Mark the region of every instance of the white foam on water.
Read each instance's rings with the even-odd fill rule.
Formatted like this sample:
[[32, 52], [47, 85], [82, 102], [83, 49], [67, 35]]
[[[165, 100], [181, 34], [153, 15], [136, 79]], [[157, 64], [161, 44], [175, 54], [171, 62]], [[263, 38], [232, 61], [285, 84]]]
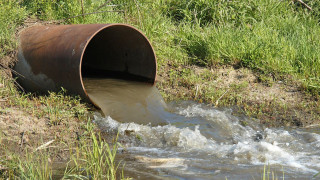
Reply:
[[[231, 115], [230, 111], [220, 111], [213, 108], [203, 107], [203, 105], [191, 105], [184, 108], [179, 107], [176, 113], [189, 118], [195, 118], [199, 117], [204, 118], [206, 122], [215, 124], [216, 128], [221, 129], [221, 136], [227, 140], [224, 142], [218, 142], [212, 137], [207, 137], [202, 134], [200, 125], [179, 128], [173, 125], [155, 126], [141, 125], [134, 123], [120, 123], [110, 117], [103, 118], [95, 116], [95, 120], [105, 129], [112, 130], [117, 130], [123, 137], [128, 131], [137, 137], [126, 144], [129, 150], [134, 153], [137, 151], [160, 157], [167, 155], [172, 155], [176, 158], [185, 159], [180, 161], [178, 165], [170, 164], [163, 164], [155, 167], [177, 167], [181, 166], [185, 167], [186, 159], [194, 158], [199, 160], [203, 159], [204, 167], [209, 165], [207, 161], [226, 163], [237, 165], [239, 164], [264, 165], [268, 164], [273, 165], [289, 166], [297, 170], [298, 173], [317, 173], [320, 169], [320, 156], [319, 152], [310, 151], [310, 147], [320, 147], [320, 135], [315, 133], [302, 132], [298, 131], [289, 132], [288, 130], [266, 128], [257, 130], [250, 126], [245, 127], [241, 125], [239, 119]], [[253, 138], [258, 133], [263, 134], [263, 139], [258, 141]], [[190, 157], [185, 157], [186, 153], [190, 153]], [[178, 156], [185, 156], [183, 158]]]
[[[95, 117], [96, 121], [103, 126], [103, 129], [107, 129], [118, 130], [119, 133], [123, 135], [127, 132], [134, 132], [136, 136], [141, 137], [145, 144], [152, 147], [177, 147], [182, 148], [187, 150], [194, 149], [199, 149], [204, 148], [215, 142], [213, 140], [209, 140], [201, 134], [197, 126], [194, 131], [188, 128], [181, 129], [171, 125], [159, 126], [152, 127], [145, 125], [141, 125], [134, 123], [120, 123], [110, 117], [99, 119], [96, 115]], [[100, 123], [102, 119], [103, 123]]]
[[233, 117], [225, 111], [221, 111], [214, 109], [205, 109], [200, 106], [202, 105], [193, 105], [181, 110], [178, 113], [187, 117], [194, 117], [198, 116], [205, 117], [208, 121], [223, 122], [222, 128], [231, 132], [233, 139], [241, 140], [231, 147], [223, 145], [217, 148], [225, 151], [229, 149], [229, 153], [233, 150], [234, 159], [241, 162], [241, 158], [249, 161], [253, 164], [262, 165], [267, 163], [270, 164], [277, 164], [284, 165], [300, 169], [304, 171], [316, 173], [318, 171], [308, 167], [320, 167], [320, 154], [313, 156], [308, 156], [308, 152], [295, 151], [290, 149], [290, 146], [295, 146], [299, 145], [306, 150], [311, 146], [319, 147], [320, 139], [320, 135], [315, 133], [302, 132], [311, 142], [307, 145], [294, 143], [300, 140], [292, 135], [286, 130], [276, 129], [271, 129], [267, 128], [263, 131], [265, 135], [265, 139], [259, 142], [255, 142], [252, 137], [256, 131], [249, 127], [242, 127], [236, 117]]
[[141, 162], [143, 162], [149, 165], [150, 168], [174, 168], [178, 167], [185, 168], [188, 166], [184, 163], [185, 160], [181, 158], [157, 158], [142, 156], [135, 156], [135, 159]]

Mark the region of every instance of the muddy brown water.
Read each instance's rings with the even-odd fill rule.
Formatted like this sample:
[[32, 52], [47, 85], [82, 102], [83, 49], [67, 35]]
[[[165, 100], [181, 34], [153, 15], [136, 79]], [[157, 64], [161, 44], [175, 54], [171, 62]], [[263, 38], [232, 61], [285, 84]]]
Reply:
[[167, 124], [164, 117], [163, 117], [165, 110], [166, 105], [163, 99], [160, 95], [156, 87], [146, 83], [132, 81], [128, 81], [117, 79], [107, 79], [85, 78], [84, 82], [86, 90], [91, 100], [100, 107], [102, 111], [105, 116], [110, 116], [115, 119], [121, 122], [135, 122], [139, 124], [150, 124], [154, 125], [163, 124]]
[[119, 149], [118, 156], [125, 165], [125, 174], [136, 179], [260, 179], [265, 165], [269, 165], [274, 174], [280, 179], [291, 179], [316, 179], [320, 177], [312, 177], [320, 171], [320, 127], [315, 127], [306, 129], [282, 128], [267, 128], [260, 125], [259, 120], [245, 117], [234, 116], [231, 109], [218, 109], [206, 104], [199, 104], [191, 101], [175, 102], [165, 104], [157, 89], [153, 86], [144, 83], [112, 79], [100, 79], [86, 78], [84, 83], [90, 98], [102, 108], [102, 114], [96, 112], [94, 120], [102, 130], [111, 133], [119, 133], [119, 140], [123, 146]]

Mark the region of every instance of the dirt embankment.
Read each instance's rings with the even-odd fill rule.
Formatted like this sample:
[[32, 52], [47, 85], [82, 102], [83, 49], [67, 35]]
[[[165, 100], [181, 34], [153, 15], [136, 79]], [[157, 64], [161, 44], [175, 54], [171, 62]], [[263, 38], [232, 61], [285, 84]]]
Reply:
[[[16, 107], [7, 107], [4, 105], [0, 105], [1, 110], [0, 113], [0, 130], [1, 134], [0, 143], [6, 144], [6, 148], [11, 151], [17, 152], [21, 152], [27, 151], [31, 152], [35, 150], [42, 145], [50, 142], [46, 148], [62, 146], [61, 142], [69, 143], [77, 140], [77, 136], [83, 132], [83, 130], [81, 127], [84, 123], [75, 119], [70, 119], [66, 123], [62, 123], [57, 125], [51, 125], [49, 118], [38, 118], [31, 115], [23, 110]], [[67, 160], [62, 158], [65, 152], [61, 151], [60, 153], [59, 160]]]
[[[163, 94], [171, 94], [166, 98], [171, 100], [180, 99], [189, 99], [201, 102], [208, 102], [218, 107], [230, 107], [234, 108], [236, 113], [244, 114], [248, 116], [260, 119], [261, 123], [270, 126], [294, 126], [303, 127], [314, 126], [320, 124], [320, 111], [318, 99], [301, 90], [299, 83], [289, 78], [282, 81], [276, 81], [269, 77], [261, 76], [248, 68], [236, 68], [232, 66], [222, 66], [210, 69], [193, 66], [182, 66], [176, 67], [168, 66], [158, 77], [158, 83]], [[177, 72], [178, 76], [176, 80], [172, 80], [172, 71]], [[188, 76], [184, 75], [185, 69], [188, 69]], [[179, 81], [184, 83], [176, 83], [173, 81]]]

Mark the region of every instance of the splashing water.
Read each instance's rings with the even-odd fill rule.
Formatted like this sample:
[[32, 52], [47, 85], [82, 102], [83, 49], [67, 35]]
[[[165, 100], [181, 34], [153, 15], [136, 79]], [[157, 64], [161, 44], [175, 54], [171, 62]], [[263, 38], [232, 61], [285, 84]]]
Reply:
[[[286, 179], [311, 179], [320, 169], [320, 129], [300, 129], [266, 128], [261, 127], [258, 120], [239, 117], [232, 115], [232, 110], [228, 109], [220, 110], [207, 105], [190, 102], [171, 103], [165, 106], [161, 97], [155, 89], [150, 90], [150, 86], [141, 84], [141, 89], [135, 89], [136, 83], [132, 84], [128, 82], [122, 83], [121, 90], [130, 87], [130, 94], [124, 95], [128, 90], [120, 92], [114, 85], [103, 86], [108, 89], [115, 88], [111, 91], [100, 91], [95, 94], [89, 94], [92, 99], [97, 98], [107, 102], [104, 112], [106, 117], [96, 114], [95, 121], [104, 131], [120, 133], [120, 140], [124, 147], [118, 153], [126, 161], [126, 171], [133, 177], [140, 179], [240, 179], [260, 179], [264, 164], [274, 168], [278, 178], [282, 178], [282, 168]], [[121, 117], [109, 112], [119, 97], [121, 97], [119, 101], [126, 102], [123, 98], [139, 97], [139, 92], [143, 92], [145, 100], [132, 99], [133, 104], [139, 107], [143, 107], [142, 110], [138, 108], [130, 112], [131, 105], [113, 112], [121, 113]], [[142, 122], [138, 117], [142, 115], [149, 114]], [[117, 98], [112, 97], [111, 92], [118, 92]], [[143, 102], [147, 102], [144, 107], [138, 104]], [[144, 85], [149, 90], [142, 90]], [[119, 107], [124, 105], [120, 103]], [[116, 118], [124, 118], [119, 120]], [[161, 125], [150, 126], [157, 124]]]

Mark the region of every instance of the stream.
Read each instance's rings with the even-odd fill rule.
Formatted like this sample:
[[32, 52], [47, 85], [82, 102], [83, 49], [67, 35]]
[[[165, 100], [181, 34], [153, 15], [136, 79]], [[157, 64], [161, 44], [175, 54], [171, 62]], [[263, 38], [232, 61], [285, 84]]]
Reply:
[[320, 176], [314, 177], [320, 170], [320, 127], [308, 128], [267, 128], [262, 126], [258, 120], [239, 115], [235, 116], [230, 108], [216, 108], [209, 105], [196, 103], [191, 101], [171, 102], [166, 104], [155, 87], [144, 83], [112, 79], [101, 79], [85, 78], [84, 83], [90, 98], [100, 107], [102, 112], [94, 114], [94, 120], [104, 132], [119, 133], [119, 141], [122, 145], [117, 155], [125, 165], [124, 171], [125, 175], [137, 179], [240, 179], [262, 179], [264, 169], [270, 169], [269, 176], [273, 175], [279, 179], [319, 179]]

